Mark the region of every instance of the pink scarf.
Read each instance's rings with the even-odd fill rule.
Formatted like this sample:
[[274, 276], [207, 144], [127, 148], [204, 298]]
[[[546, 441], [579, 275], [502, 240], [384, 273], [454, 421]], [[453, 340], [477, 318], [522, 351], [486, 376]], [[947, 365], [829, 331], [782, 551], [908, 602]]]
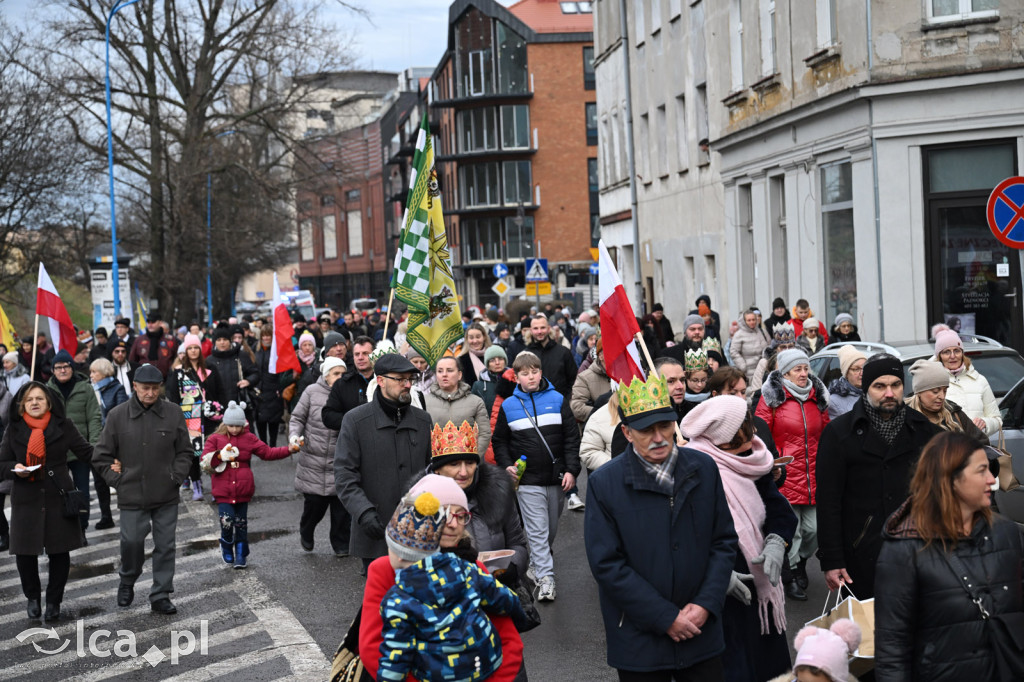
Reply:
[[771, 471], [774, 465], [773, 458], [761, 439], [755, 437], [752, 442], [752, 452], [749, 456], [741, 457], [721, 451], [715, 444], [702, 436], [690, 441], [686, 446], [705, 453], [713, 458], [719, 469], [725, 494], [739, 539], [739, 547], [748, 565], [748, 570], [754, 576], [762, 635], [769, 634], [768, 604], [772, 604], [775, 624], [778, 632], [785, 632], [786, 624], [784, 590], [782, 584], [772, 586], [761, 565], [750, 564], [752, 560], [761, 554], [764, 544], [764, 537], [761, 530], [766, 518], [765, 507], [754, 482]]

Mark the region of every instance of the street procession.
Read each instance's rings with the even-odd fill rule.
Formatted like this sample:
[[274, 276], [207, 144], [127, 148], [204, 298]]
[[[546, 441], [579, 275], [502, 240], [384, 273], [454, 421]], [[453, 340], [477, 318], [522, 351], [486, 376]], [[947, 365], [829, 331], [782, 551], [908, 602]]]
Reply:
[[1024, 1], [930, 0], [910, 3], [810, 0], [352, 0], [0, 0], [0, 653], [2, 680], [198, 680], [706, 682], [1024, 682], [1024, 98]]

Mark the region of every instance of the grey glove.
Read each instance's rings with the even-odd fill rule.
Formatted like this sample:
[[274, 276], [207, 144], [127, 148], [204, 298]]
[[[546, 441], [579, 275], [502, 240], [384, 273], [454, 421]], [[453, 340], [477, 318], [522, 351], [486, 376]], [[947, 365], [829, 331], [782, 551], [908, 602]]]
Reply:
[[764, 571], [772, 586], [778, 586], [782, 568], [786, 553], [786, 545], [784, 540], [776, 534], [769, 534], [765, 540], [764, 546], [760, 555], [751, 560], [751, 564], [755, 565], [762, 564]]
[[732, 571], [728, 588], [727, 589], [727, 596], [730, 596], [740, 601], [745, 605], [749, 605], [751, 601], [751, 590], [742, 582], [745, 580], [753, 581], [753, 576], [750, 574], [744, 574]]

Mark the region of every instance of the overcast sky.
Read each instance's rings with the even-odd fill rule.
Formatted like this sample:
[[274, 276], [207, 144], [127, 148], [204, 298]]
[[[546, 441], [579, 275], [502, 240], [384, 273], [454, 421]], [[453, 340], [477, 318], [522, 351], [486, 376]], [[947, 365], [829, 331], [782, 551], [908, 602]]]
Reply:
[[[336, 25], [349, 27], [356, 32], [359, 50], [362, 56], [361, 67], [387, 71], [398, 71], [411, 66], [435, 67], [440, 59], [446, 46], [449, 0], [353, 0], [370, 12], [370, 21], [356, 16], [345, 9], [328, 7], [327, 18]], [[19, 24], [46, 11], [40, 0], [0, 0], [0, 11], [12, 23]], [[505, 5], [511, 5], [514, 0], [499, 0]]]

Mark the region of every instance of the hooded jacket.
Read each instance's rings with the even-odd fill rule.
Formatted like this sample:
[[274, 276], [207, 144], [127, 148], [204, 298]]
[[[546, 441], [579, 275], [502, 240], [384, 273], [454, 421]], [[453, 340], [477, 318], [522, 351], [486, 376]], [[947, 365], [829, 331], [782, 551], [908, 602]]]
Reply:
[[339, 431], [326, 426], [320, 417], [321, 411], [331, 391], [322, 375], [315, 383], [307, 388], [300, 397], [289, 422], [289, 437], [302, 436], [306, 440], [295, 457], [296, 466], [294, 487], [300, 493], [324, 496], [335, 495], [334, 459]]
[[862, 390], [854, 386], [844, 377], [838, 377], [830, 383], [828, 388], [830, 396], [829, 400], [828, 411], [830, 419], [834, 419], [850, 411], [863, 394]]
[[807, 400], [802, 402], [792, 396], [784, 385], [782, 375], [776, 370], [768, 374], [755, 414], [768, 423], [774, 440], [781, 456], [794, 456], [794, 461], [787, 466], [787, 478], [781, 490], [791, 504], [815, 505], [817, 501], [815, 471], [820, 436], [830, 419], [827, 410], [829, 394], [822, 382], [812, 374], [808, 376], [813, 388]]
[[[882, 532], [883, 542], [878, 560], [875, 599], [875, 647], [876, 679], [880, 682], [912, 681], [949, 682], [998, 680], [988, 625], [943, 554], [942, 542], [934, 542], [926, 548], [910, 515], [912, 500], [908, 500], [888, 519]], [[994, 514], [991, 525], [982, 518], [977, 518], [970, 536], [959, 540], [952, 551], [977, 584], [983, 605], [992, 616], [1013, 614], [1024, 620], [1024, 599], [1021, 576], [1024, 536], [1016, 523]]]
[[732, 365], [743, 372], [749, 384], [764, 350], [768, 345], [769, 341], [759, 327], [750, 329], [741, 318], [738, 330], [732, 337], [729, 348], [729, 355]]
[[[12, 401], [8, 416], [8, 426], [0, 443], [0, 480], [11, 482], [10, 553], [30, 555], [65, 553], [81, 547], [82, 533], [79, 519], [62, 517], [63, 503], [57, 486], [66, 491], [75, 489], [67, 464], [69, 453], [73, 453], [80, 461], [91, 462], [93, 448], [65, 415], [64, 403], [53, 389], [47, 388], [50, 405], [50, 420], [44, 432], [46, 451], [45, 465], [30, 477], [22, 478], [12, 471], [16, 463], [26, 464], [26, 456], [31, 429], [18, 412], [18, 407], [29, 388], [43, 385], [35, 381], [22, 387]], [[53, 470], [52, 482], [44, 469]]]
[[450, 421], [457, 427], [465, 421], [478, 427], [478, 453], [483, 459], [491, 440], [491, 430], [490, 419], [483, 401], [479, 396], [471, 392], [469, 385], [461, 381], [453, 393], [446, 393], [435, 382], [424, 397], [426, 409], [433, 423], [443, 426]]
[[572, 388], [570, 406], [573, 414], [578, 422], [585, 423], [592, 413], [596, 399], [611, 390], [611, 384], [604, 365], [598, 358], [584, 370], [579, 372]]

